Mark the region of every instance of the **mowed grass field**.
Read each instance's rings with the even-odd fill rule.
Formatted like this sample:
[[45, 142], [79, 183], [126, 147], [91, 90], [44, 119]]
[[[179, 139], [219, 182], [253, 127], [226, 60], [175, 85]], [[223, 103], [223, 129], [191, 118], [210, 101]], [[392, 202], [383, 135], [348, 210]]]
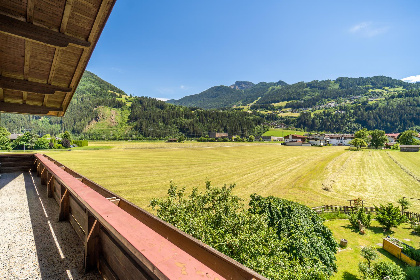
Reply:
[[[406, 172], [395, 161], [420, 178], [420, 153], [403, 153], [396, 151], [383, 151], [365, 150], [361, 152], [348, 151], [345, 147], [292, 147], [282, 146], [277, 143], [203, 143], [189, 142], [185, 143], [141, 142], [91, 142], [89, 150], [55, 151], [45, 152], [55, 159], [105, 187], [149, 211], [149, 205], [151, 198], [165, 197], [171, 181], [180, 187], [186, 187], [189, 192], [195, 187], [204, 188], [206, 179], [211, 181], [213, 185], [236, 184], [234, 193], [247, 201], [253, 192], [265, 196], [272, 195], [296, 201], [309, 206], [317, 206], [327, 204], [348, 205], [348, 199], [362, 198], [369, 207], [380, 203], [395, 202], [402, 197], [420, 198], [420, 182]], [[413, 201], [412, 210], [420, 212], [420, 201]], [[108, 147], [112, 149], [91, 150], [92, 148]]]

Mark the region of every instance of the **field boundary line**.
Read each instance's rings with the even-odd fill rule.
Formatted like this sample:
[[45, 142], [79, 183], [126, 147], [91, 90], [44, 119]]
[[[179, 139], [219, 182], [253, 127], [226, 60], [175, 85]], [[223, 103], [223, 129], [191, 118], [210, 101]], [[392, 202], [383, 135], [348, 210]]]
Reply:
[[390, 152], [386, 152], [386, 153], [391, 159], [392, 160], [393, 160], [395, 164], [401, 168], [405, 173], [412, 177], [417, 181], [420, 183], [420, 178], [418, 177], [410, 171], [410, 170], [400, 163], [394, 158], [388, 153]]

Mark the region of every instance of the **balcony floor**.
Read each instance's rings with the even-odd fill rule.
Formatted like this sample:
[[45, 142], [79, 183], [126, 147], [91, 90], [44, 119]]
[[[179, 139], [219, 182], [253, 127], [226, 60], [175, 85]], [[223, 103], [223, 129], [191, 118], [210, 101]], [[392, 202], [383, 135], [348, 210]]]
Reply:
[[101, 279], [100, 275], [96, 273], [84, 274], [83, 267], [84, 252], [83, 245], [76, 233], [68, 222], [58, 222], [58, 206], [54, 198], [47, 198], [45, 186], [41, 186], [39, 178], [29, 172], [1, 173], [0, 184], [0, 279]]

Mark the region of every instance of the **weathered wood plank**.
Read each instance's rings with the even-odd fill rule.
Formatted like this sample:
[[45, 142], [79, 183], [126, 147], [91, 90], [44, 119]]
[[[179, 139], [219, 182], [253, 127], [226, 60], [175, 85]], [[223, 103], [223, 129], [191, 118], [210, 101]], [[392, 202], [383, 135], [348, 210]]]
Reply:
[[68, 219], [69, 215], [69, 193], [67, 189], [66, 188], [63, 196], [62, 196], [59, 207], [59, 221], [63, 221]]
[[101, 229], [100, 232], [100, 243], [102, 250], [102, 254], [104, 258], [119, 279], [135, 280], [148, 279], [158, 279], [156, 278], [152, 278], [144, 269], [140, 267], [133, 261], [129, 255], [122, 250], [111, 238], [105, 231]]
[[71, 196], [69, 200], [70, 204], [70, 212], [78, 223], [84, 232], [84, 233], [88, 232], [88, 218], [84, 208], [83, 209], [76, 200], [72, 197]]
[[53, 94], [58, 91], [59, 92], [69, 92], [73, 89], [69, 88], [61, 87], [48, 84], [39, 83], [20, 79], [13, 78], [2, 76], [0, 76], [0, 87], [13, 90], [17, 90], [37, 93], [44, 94]]
[[85, 268], [85, 272], [87, 272], [97, 267], [98, 266], [99, 256], [99, 236], [100, 226], [99, 221], [95, 220], [91, 229], [87, 237], [85, 247], [85, 262], [84, 260]]
[[72, 37], [52, 30], [47, 28], [35, 25], [31, 23], [26, 22], [4, 15], [0, 14], [0, 32], [6, 33], [10, 35], [32, 40], [52, 46], [59, 47], [67, 47], [70, 43], [81, 47], [90, 47], [91, 43], [87, 41]]

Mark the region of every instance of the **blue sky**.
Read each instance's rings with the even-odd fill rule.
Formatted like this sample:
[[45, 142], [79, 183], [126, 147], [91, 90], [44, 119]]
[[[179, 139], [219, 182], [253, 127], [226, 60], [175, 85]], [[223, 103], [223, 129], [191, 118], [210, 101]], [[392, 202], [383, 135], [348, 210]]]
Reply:
[[420, 74], [420, 58], [419, 54], [420, 1], [357, 0], [329, 1], [232, 0], [118, 0], [89, 63], [87, 69], [132, 95], [174, 99], [201, 92], [214, 85], [232, 85], [235, 81], [270, 82], [282, 80], [288, 83], [317, 80], [332, 79], [343, 76], [358, 77], [384, 75], [399, 79]]

